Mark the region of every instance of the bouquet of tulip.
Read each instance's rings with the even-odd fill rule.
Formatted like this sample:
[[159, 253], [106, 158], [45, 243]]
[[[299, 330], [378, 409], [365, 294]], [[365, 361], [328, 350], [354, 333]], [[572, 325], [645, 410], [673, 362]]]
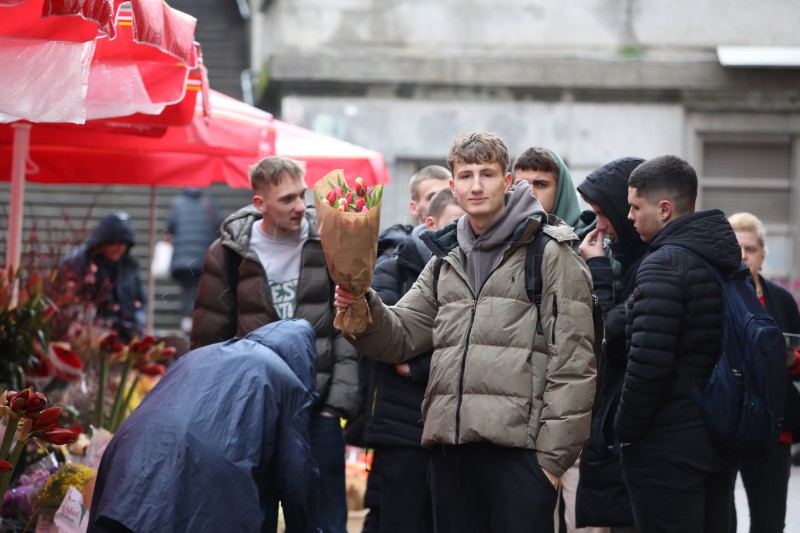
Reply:
[[5, 425], [3, 437], [0, 443], [0, 502], [2, 501], [10, 483], [13, 470], [19, 460], [26, 445], [31, 439], [58, 445], [67, 444], [74, 441], [76, 436], [73, 431], [56, 427], [60, 421], [63, 410], [56, 406], [47, 407], [48, 401], [44, 394], [35, 391], [30, 387], [20, 392], [4, 391], [0, 396], [0, 407]]
[[354, 190], [347, 186], [342, 170], [334, 170], [316, 183], [314, 187], [318, 229], [329, 272], [334, 282], [356, 295], [354, 302], [345, 312], [336, 314], [334, 325], [342, 331], [352, 334], [362, 332], [372, 320], [364, 295], [370, 287], [377, 254], [381, 199], [383, 186], [365, 187], [362, 177], [356, 178]]

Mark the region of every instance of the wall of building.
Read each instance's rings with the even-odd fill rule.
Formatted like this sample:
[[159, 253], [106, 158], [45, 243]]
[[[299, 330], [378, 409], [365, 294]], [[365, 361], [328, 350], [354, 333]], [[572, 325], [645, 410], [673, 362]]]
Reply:
[[[485, 129], [499, 133], [508, 143], [513, 156], [531, 144], [554, 148], [569, 162], [576, 183], [597, 166], [622, 155], [653, 156], [670, 152], [687, 158], [698, 170], [701, 182], [700, 207], [740, 208], [743, 203], [735, 194], [752, 195], [755, 214], [770, 218], [769, 199], [779, 194], [789, 203], [780, 208], [786, 220], [771, 220], [767, 227], [780, 251], [767, 258], [768, 267], [790, 283], [800, 277], [800, 175], [800, 68], [725, 68], [718, 62], [717, 46], [800, 46], [796, 24], [800, 9], [789, 1], [769, 0], [755, 4], [741, 0], [583, 0], [563, 3], [540, 0], [444, 0], [433, 3], [416, 0], [271, 0], [254, 17], [253, 43], [268, 82], [261, 105], [284, 119], [385, 153], [394, 180], [384, 208], [384, 225], [407, 216], [407, 180], [422, 164], [444, 163], [451, 140], [457, 132]], [[755, 158], [745, 165], [748, 170], [704, 179], [704, 149], [720, 135]], [[778, 179], [758, 172], [770, 157], [757, 146], [777, 140], [785, 150], [788, 170]], [[707, 198], [731, 200], [729, 205], [703, 205], [704, 193]], [[736, 186], [725, 188], [727, 178]]]

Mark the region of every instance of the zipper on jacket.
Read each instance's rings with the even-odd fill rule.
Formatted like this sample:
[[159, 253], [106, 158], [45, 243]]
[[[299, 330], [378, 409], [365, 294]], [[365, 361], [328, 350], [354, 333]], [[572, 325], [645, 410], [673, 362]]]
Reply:
[[455, 440], [455, 444], [460, 444], [460, 431], [461, 415], [460, 411], [462, 406], [464, 385], [464, 378], [467, 352], [469, 348], [469, 340], [474, 322], [477, 301], [477, 297], [473, 297], [471, 305], [471, 311], [470, 320], [466, 336], [465, 344], [460, 368], [456, 417]]
[[558, 314], [558, 310], [556, 294], [553, 295], [552, 308], [553, 322], [551, 340], [551, 344], [555, 345], [556, 341], [556, 329]]

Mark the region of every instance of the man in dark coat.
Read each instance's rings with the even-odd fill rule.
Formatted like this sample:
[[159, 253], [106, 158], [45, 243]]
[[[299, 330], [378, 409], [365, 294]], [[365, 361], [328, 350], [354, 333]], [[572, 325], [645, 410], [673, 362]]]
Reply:
[[[647, 250], [647, 244], [640, 239], [632, 223], [628, 218], [628, 179], [632, 171], [645, 160], [639, 158], [627, 157], [612, 161], [589, 174], [577, 189], [589, 204], [596, 215], [596, 228], [587, 234], [578, 250], [592, 273], [594, 289], [603, 313], [606, 344], [603, 360], [598, 361], [597, 391], [590, 436], [582, 451], [580, 461], [580, 475], [576, 500], [576, 527], [633, 526], [633, 515], [619, 460], [619, 446], [614, 436], [613, 421], [620, 395], [627, 361], [625, 330], [626, 301], [633, 291], [636, 272]], [[609, 238], [609, 246], [620, 269], [616, 274], [604, 247], [604, 238]]]
[[59, 279], [65, 283], [73, 283], [80, 298], [96, 307], [96, 316], [102, 326], [117, 332], [124, 343], [143, 333], [146, 321], [146, 295], [139, 276], [139, 264], [130, 252], [136, 241], [132, 222], [128, 214], [119, 210], [104, 215], [92, 233], [84, 242], [61, 259], [59, 266]]
[[222, 220], [215, 198], [198, 188], [187, 188], [172, 201], [167, 230], [168, 237], [173, 246], [173, 253], [170, 266], [170, 274], [181, 285], [181, 330], [188, 334], [191, 332], [192, 316], [197, 287], [202, 269], [204, 257], [210, 245], [220, 235], [218, 230]]
[[[370, 506], [370, 512], [365, 522], [364, 533], [383, 533], [413, 531], [421, 533], [434, 531], [430, 493], [427, 484], [429, 450], [421, 446], [423, 424], [421, 406], [427, 384], [432, 352], [428, 352], [399, 365], [364, 358], [361, 363], [367, 372], [366, 410], [363, 444], [375, 449], [364, 505]], [[431, 257], [431, 252], [418, 236], [422, 231], [417, 231], [398, 246], [390, 259], [378, 263], [375, 269], [372, 286], [386, 304], [393, 305], [409, 290]], [[447, 187], [438, 191], [431, 199], [423, 228], [430, 230], [439, 229], [464, 214], [451, 190]]]
[[736, 461], [723, 455], [712, 440], [691, 390], [705, 385], [720, 355], [723, 315], [722, 291], [713, 275], [698, 258], [684, 250], [664, 246], [680, 245], [703, 257], [727, 277], [734, 274], [742, 258], [733, 230], [722, 212], [717, 210], [695, 212], [697, 181], [695, 170], [685, 161], [675, 156], [661, 156], [642, 163], [631, 174], [628, 185], [629, 217], [643, 241], [649, 243], [649, 254], [641, 263], [627, 314], [628, 361], [614, 427], [617, 437], [622, 444], [621, 459], [624, 478], [630, 494], [637, 531], [722, 532], [729, 532]]
[[313, 482], [318, 473], [310, 451], [308, 427], [309, 408], [316, 395], [314, 329], [306, 320], [281, 320], [259, 328], [241, 339], [215, 344], [192, 351], [180, 358], [123, 424], [110, 443], [100, 464], [91, 509], [89, 532], [129, 531], [137, 532], [190, 532], [205, 531], [276, 532], [280, 500], [288, 532], [314, 531], [315, 504]]

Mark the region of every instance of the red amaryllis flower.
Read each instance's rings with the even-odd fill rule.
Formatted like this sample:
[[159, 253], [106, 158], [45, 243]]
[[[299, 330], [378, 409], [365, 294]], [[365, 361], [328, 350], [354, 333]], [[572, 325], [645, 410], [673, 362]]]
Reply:
[[4, 460], [0, 460], [0, 472], [9, 472], [13, 470], [13, 465], [9, 462]]
[[150, 363], [139, 368], [141, 373], [152, 377], [159, 377], [165, 375], [166, 371], [166, 367], [163, 365], [155, 363]]
[[24, 410], [26, 411], [26, 417], [28, 412], [39, 412], [44, 409], [48, 402], [46, 396], [40, 392], [36, 392], [27, 400], [24, 406]]
[[37, 433], [37, 438], [57, 445], [68, 444], [76, 440], [75, 434], [69, 429], [55, 428], [43, 433]]
[[62, 408], [55, 406], [46, 409], [33, 421], [33, 428], [36, 430], [49, 429], [54, 427], [59, 421], [63, 412]]
[[9, 397], [8, 402], [9, 407], [14, 411], [18, 411], [23, 409], [25, 405], [33, 391], [33, 387], [28, 387], [28, 388]]
[[113, 348], [119, 341], [117, 332], [111, 332], [104, 336], [101, 340], [99, 344], [99, 348], [106, 351], [110, 352], [114, 352]]
[[141, 353], [145, 353], [150, 350], [151, 347], [155, 345], [158, 341], [154, 336], [148, 335], [137, 342], [132, 342], [130, 346], [131, 351]]

